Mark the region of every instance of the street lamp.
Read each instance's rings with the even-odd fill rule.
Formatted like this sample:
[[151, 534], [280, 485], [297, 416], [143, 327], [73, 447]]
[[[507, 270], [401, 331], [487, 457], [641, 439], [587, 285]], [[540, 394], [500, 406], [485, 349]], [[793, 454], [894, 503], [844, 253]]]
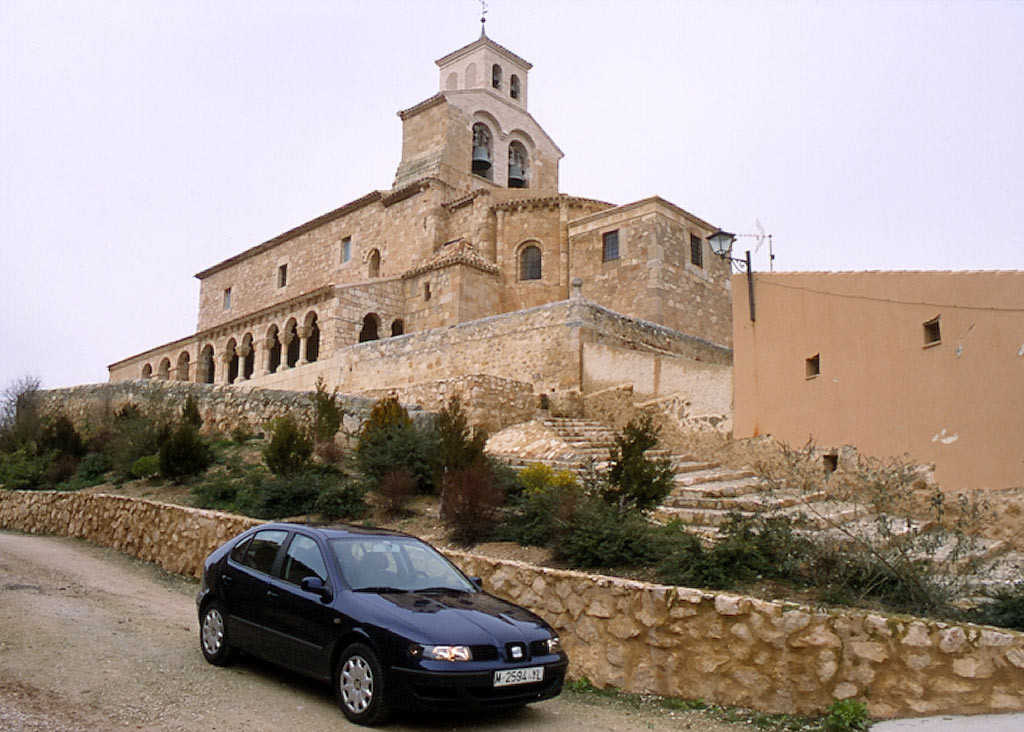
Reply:
[[750, 250], [745, 251], [745, 259], [738, 259], [731, 256], [732, 247], [736, 239], [734, 234], [719, 229], [707, 238], [712, 252], [730, 263], [730, 266], [741, 272], [745, 272], [747, 276], [749, 309], [751, 323], [755, 321], [755, 309], [753, 283], [753, 274]]

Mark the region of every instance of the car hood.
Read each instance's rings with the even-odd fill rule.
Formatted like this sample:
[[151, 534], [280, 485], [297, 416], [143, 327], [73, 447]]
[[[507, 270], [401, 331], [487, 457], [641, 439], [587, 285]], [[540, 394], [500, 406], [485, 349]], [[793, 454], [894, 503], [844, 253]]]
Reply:
[[355, 593], [366, 607], [377, 613], [385, 613], [407, 628], [407, 636], [420, 642], [443, 644], [486, 644], [502, 645], [509, 642], [538, 640], [549, 637], [552, 633], [548, 625], [536, 615], [516, 605], [483, 592], [434, 591], [423, 593]]

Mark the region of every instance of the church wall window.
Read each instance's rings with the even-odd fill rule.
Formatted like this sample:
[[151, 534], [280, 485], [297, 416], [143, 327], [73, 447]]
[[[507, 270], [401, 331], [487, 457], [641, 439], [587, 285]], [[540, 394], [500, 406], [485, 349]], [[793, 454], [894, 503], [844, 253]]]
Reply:
[[226, 311], [231, 309], [231, 304], [232, 288], [229, 287], [224, 289], [223, 294], [223, 309]]
[[376, 278], [380, 276], [380, 266], [381, 258], [379, 250], [375, 249], [372, 250], [368, 259], [368, 274], [369, 278]]
[[424, 288], [423, 292], [425, 301], [429, 301], [431, 298], [431, 287], [429, 282], [424, 283]]
[[540, 280], [542, 276], [542, 254], [540, 248], [534, 245], [531, 245], [524, 248], [520, 254], [520, 280]]
[[694, 234], [690, 234], [690, 260], [693, 265], [697, 267], [703, 267], [703, 240], [698, 236]]
[[456, 72], [452, 72], [447, 76], [446, 83], [446, 90], [452, 91], [457, 90], [458, 86], [458, 76]]
[[491, 84], [492, 88], [501, 90], [502, 81], [502, 70], [499, 64], [494, 64], [492, 67]]
[[471, 89], [476, 87], [476, 81], [477, 69], [476, 64], [471, 63], [466, 67], [465, 74], [465, 89]]
[[606, 262], [619, 259], [619, 230], [615, 230], [604, 233], [602, 239], [603, 243], [602, 254], [602, 260]]
[[141, 376], [142, 379], [149, 379], [152, 377], [152, 373], [153, 369], [151, 364], [145, 364], [142, 369]]
[[288, 264], [280, 264], [277, 269], [277, 288], [283, 288], [287, 285], [288, 269]]
[[344, 264], [351, 260], [351, 237], [346, 237], [341, 241], [340, 254], [340, 261]]
[[392, 337], [400, 336], [404, 334], [404, 323], [402, 319], [397, 319], [393, 321], [391, 328], [391, 333]]
[[518, 99], [520, 95], [520, 86], [519, 77], [514, 74], [510, 76], [509, 93], [510, 97], [514, 99]]
[[379, 325], [380, 327], [379, 317], [373, 313], [368, 313], [363, 320], [363, 325], [359, 335], [359, 342], [362, 343], [379, 339]]

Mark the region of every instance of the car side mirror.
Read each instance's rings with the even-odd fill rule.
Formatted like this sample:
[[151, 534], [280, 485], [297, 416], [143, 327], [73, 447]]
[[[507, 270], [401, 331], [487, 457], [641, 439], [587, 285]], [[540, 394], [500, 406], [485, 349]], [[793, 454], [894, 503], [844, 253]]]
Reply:
[[316, 576], [310, 576], [302, 579], [300, 584], [301, 590], [319, 595], [325, 601], [329, 600], [331, 596], [330, 590], [324, 583], [322, 579]]
[[483, 585], [481, 577], [470, 577], [469, 579], [472, 584], [479, 590], [483, 591]]

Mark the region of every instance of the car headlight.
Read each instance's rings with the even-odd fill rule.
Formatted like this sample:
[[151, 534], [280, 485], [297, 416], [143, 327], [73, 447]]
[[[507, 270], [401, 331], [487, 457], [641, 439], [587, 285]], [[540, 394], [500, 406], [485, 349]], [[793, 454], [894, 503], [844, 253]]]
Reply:
[[414, 645], [410, 647], [410, 654], [415, 658], [423, 658], [431, 660], [450, 661], [455, 662], [472, 661], [472, 651], [467, 645]]
[[546, 641], [547, 645], [547, 649], [549, 654], [559, 654], [562, 650], [562, 646], [560, 640], [558, 636], [554, 636]]

